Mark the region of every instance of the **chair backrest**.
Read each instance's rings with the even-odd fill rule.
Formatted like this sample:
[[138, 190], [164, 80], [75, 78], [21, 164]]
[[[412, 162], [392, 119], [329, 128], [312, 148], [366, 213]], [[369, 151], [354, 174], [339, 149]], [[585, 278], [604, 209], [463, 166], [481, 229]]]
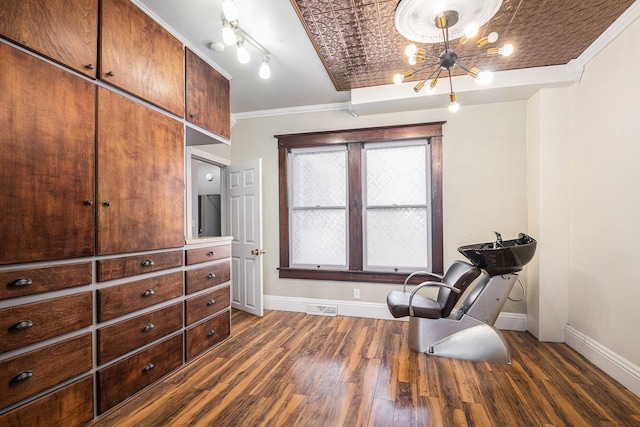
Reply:
[[473, 265], [463, 261], [457, 260], [450, 265], [442, 279], [442, 282], [461, 290], [458, 294], [446, 288], [440, 288], [437, 299], [438, 303], [442, 306], [442, 312], [441, 317], [448, 317], [460, 297], [471, 283], [480, 275], [481, 271]]

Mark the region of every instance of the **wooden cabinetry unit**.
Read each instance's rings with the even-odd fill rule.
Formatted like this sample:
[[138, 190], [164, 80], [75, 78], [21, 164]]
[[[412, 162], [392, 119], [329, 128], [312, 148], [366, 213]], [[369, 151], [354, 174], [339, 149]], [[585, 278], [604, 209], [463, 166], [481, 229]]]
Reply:
[[0, 214], [0, 235], [2, 239], [0, 246], [0, 264], [5, 264], [90, 256], [94, 254], [94, 244], [95, 108], [95, 86], [90, 82], [38, 59], [6, 44], [0, 42], [0, 57], [2, 61], [0, 80], [1, 105], [0, 110]]
[[179, 116], [184, 117], [184, 56], [182, 43], [128, 0], [101, 0], [100, 27], [100, 79], [119, 88], [146, 100], [155, 105]]
[[230, 94], [229, 81], [193, 52], [187, 48], [185, 53], [186, 63], [186, 119], [192, 123], [230, 140]]
[[92, 266], [91, 262], [78, 263], [54, 266], [29, 268], [0, 271], [0, 300], [41, 293], [51, 291], [70, 288], [83, 285], [87, 285], [92, 283]]
[[183, 266], [183, 255], [181, 250], [167, 252], [163, 252], [148, 254], [98, 260], [97, 263], [97, 278], [98, 282], [126, 277], [178, 267]]
[[[0, 1], [0, 35], [59, 63], [65, 65], [95, 79], [97, 67], [98, 11], [98, 0], [30, 0], [10, 1]], [[50, 82], [55, 80], [49, 79], [44, 82]]]
[[165, 115], [101, 87], [98, 93], [98, 123], [97, 144], [98, 190], [97, 253], [101, 255], [176, 247], [184, 245], [184, 168], [183, 125]]

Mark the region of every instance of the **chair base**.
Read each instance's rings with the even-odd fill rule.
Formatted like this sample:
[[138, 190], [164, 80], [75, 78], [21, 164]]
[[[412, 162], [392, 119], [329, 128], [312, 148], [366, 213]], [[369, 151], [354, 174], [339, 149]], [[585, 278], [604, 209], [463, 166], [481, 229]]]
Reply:
[[482, 362], [511, 364], [511, 357], [507, 342], [502, 333], [493, 326], [515, 282], [517, 276], [514, 274], [490, 277], [483, 274], [480, 280], [462, 303], [459, 309], [446, 318], [433, 319], [416, 317], [410, 317], [409, 324], [409, 348], [415, 351], [443, 357]]

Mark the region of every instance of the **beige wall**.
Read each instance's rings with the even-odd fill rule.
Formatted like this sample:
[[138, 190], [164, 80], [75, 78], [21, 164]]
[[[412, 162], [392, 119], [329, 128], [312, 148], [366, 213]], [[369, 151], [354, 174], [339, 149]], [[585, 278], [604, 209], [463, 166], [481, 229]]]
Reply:
[[[239, 120], [232, 129], [231, 160], [235, 163], [259, 157], [263, 159], [263, 193], [265, 257], [264, 290], [265, 295], [343, 300], [352, 300], [353, 288], [361, 289], [361, 301], [382, 303], [393, 286], [359, 283], [307, 281], [292, 279], [279, 279], [276, 268], [279, 264], [278, 219], [278, 162], [276, 140], [272, 135], [328, 130], [429, 122], [446, 120], [443, 130], [443, 192], [445, 265], [461, 257], [456, 250], [459, 245], [494, 240], [493, 230], [501, 231], [504, 238], [515, 238], [518, 232], [527, 232], [526, 180], [526, 102], [518, 102], [480, 106], [463, 106], [457, 114], [451, 114], [445, 109], [359, 117], [355, 118], [345, 111], [313, 113]], [[508, 302], [505, 311], [524, 313], [527, 305], [524, 301], [517, 303]], [[520, 298], [521, 293], [519, 288], [513, 290], [514, 299]]]
[[569, 325], [636, 365], [640, 365], [640, 276], [637, 255], [640, 239], [640, 81], [637, 75], [640, 64], [640, 55], [635, 54], [640, 36], [640, 21], [636, 21], [602, 52], [587, 65], [581, 82], [571, 89], [571, 209], [569, 308]]

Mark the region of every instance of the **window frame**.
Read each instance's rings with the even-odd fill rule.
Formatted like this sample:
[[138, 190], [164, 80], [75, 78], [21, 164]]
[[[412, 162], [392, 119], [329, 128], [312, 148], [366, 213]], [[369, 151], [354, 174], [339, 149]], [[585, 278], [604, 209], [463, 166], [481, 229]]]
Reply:
[[[278, 141], [279, 185], [279, 226], [280, 252], [279, 277], [316, 280], [327, 280], [382, 283], [403, 283], [406, 273], [363, 270], [363, 228], [362, 155], [361, 151], [364, 143], [403, 141], [411, 139], [427, 139], [430, 146], [431, 156], [430, 172], [431, 186], [431, 253], [432, 274], [443, 274], [443, 229], [442, 206], [442, 128], [444, 122], [439, 122], [370, 128], [293, 134], [275, 135]], [[289, 267], [290, 253], [289, 224], [289, 183], [288, 156], [291, 149], [296, 148], [329, 146], [327, 145], [342, 144], [347, 146], [348, 178], [349, 201], [348, 206], [348, 270], [312, 269], [293, 268]]]

